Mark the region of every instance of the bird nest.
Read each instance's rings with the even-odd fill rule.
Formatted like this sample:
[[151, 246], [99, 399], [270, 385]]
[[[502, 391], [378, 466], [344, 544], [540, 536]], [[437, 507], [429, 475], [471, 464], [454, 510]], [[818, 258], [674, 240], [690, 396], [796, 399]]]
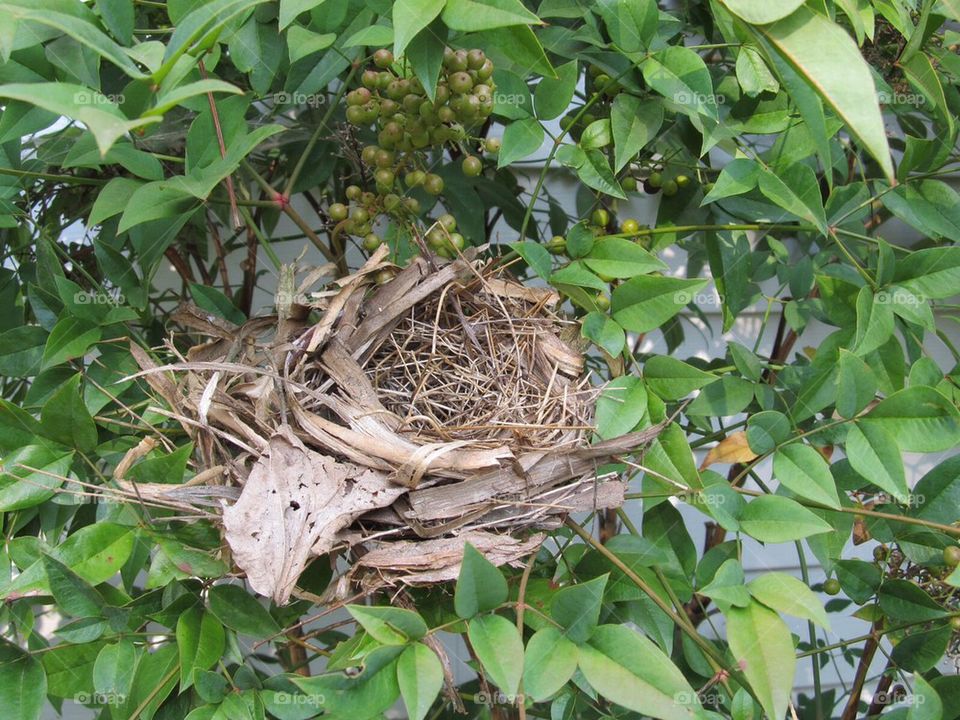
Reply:
[[233, 559], [255, 590], [283, 604], [295, 593], [298, 577], [314, 558], [344, 550], [348, 568], [329, 591], [333, 596], [394, 583], [423, 584], [456, 578], [465, 541], [474, 545], [496, 564], [516, 563], [539, 547], [545, 531], [559, 525], [566, 513], [620, 506], [625, 485], [617, 475], [597, 476], [600, 466], [651, 441], [658, 428], [591, 445], [593, 413], [598, 389], [591, 384], [576, 342], [578, 325], [558, 315], [559, 297], [551, 290], [526, 287], [469, 254], [439, 266], [420, 257], [383, 283], [384, 253], [379, 251], [355, 274], [335, 281], [322, 292], [307, 293], [321, 275], [313, 272], [297, 286], [291, 267], [282, 272], [276, 314], [233, 326], [192, 306], [181, 306], [175, 319], [204, 338], [171, 365], [159, 367], [141, 350], [133, 348], [143, 375], [195, 441], [201, 473], [184, 486], [135, 486], [117, 473], [121, 488], [139, 501], [181, 508], [207, 507], [221, 525]]

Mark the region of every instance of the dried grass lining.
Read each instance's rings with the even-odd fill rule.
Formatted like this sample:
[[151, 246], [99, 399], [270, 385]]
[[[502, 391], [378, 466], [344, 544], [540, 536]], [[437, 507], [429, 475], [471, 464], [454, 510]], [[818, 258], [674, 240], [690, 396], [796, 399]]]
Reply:
[[567, 512], [617, 506], [623, 502], [624, 483], [614, 475], [597, 479], [596, 468], [614, 456], [649, 443], [659, 427], [590, 446], [589, 437], [597, 390], [589, 385], [582, 354], [561, 338], [575, 335], [577, 327], [554, 313], [558, 298], [552, 291], [523, 287], [468, 256], [434, 267], [421, 258], [378, 287], [372, 277], [386, 265], [381, 251], [362, 268], [310, 303], [322, 315], [317, 323], [306, 323], [310, 308], [294, 302], [317, 278], [313, 275], [297, 289], [289, 268], [281, 278], [277, 316], [252, 320], [235, 328], [188, 306], [180, 309], [178, 321], [212, 339], [191, 348], [181, 363], [158, 368], [145, 353], [134, 351], [145, 377], [197, 443], [201, 469], [222, 468], [222, 472], [207, 472], [201, 487], [135, 487], [119, 478], [120, 486], [144, 502], [196, 508], [204, 485], [222, 509], [218, 516], [234, 560], [256, 590], [282, 604], [288, 600], [302, 571], [314, 557], [351, 548], [352, 569], [331, 588], [331, 596], [401, 582], [413, 584], [448, 580], [457, 576], [465, 540], [471, 542], [498, 564], [515, 563], [539, 547], [543, 530], [557, 526]]

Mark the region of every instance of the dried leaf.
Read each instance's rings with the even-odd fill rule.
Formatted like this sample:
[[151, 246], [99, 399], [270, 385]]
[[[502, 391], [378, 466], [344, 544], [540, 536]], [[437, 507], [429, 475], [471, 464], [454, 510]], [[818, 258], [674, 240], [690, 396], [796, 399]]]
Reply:
[[716, 463], [724, 464], [747, 463], [759, 457], [749, 447], [746, 432], [740, 431], [729, 435], [712, 447], [699, 467], [701, 471]]

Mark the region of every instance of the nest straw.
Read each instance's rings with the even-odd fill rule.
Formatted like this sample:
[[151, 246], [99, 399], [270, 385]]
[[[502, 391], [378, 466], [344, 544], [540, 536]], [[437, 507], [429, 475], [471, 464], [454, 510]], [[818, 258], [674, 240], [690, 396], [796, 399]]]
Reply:
[[[344, 548], [355, 561], [330, 591], [341, 594], [394, 583], [427, 583], [456, 578], [465, 542], [470, 541], [497, 564], [516, 563], [538, 547], [544, 536], [537, 531], [557, 527], [567, 512], [617, 506], [623, 502], [624, 482], [616, 476], [597, 477], [598, 467], [653, 440], [660, 427], [591, 445], [592, 417], [598, 391], [584, 371], [584, 355], [563, 338], [575, 336], [578, 326], [557, 314], [559, 298], [552, 290], [524, 287], [468, 255], [438, 266], [419, 258], [380, 286], [372, 279], [388, 265], [379, 251], [355, 274], [339, 280], [312, 300], [304, 301], [303, 286], [294, 294], [293, 269], [284, 270], [276, 316], [254, 319], [237, 328], [186, 305], [177, 320], [206, 337], [174, 365], [157, 367], [144, 352], [135, 353], [143, 374], [197, 444], [201, 469], [222, 467], [209, 491], [222, 510], [218, 517], [235, 562], [256, 590], [283, 604], [295, 590], [297, 579], [311, 559]], [[142, 500], [184, 509], [204, 490], [194, 484], [187, 498], [175, 487], [133, 487], [120, 485]], [[308, 322], [311, 310], [319, 310], [319, 321]]]

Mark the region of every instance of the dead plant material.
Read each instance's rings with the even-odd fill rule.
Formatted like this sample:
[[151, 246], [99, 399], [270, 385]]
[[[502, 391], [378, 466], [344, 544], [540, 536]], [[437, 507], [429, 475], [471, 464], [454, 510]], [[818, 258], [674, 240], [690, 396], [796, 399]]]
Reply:
[[[557, 293], [520, 285], [470, 254], [440, 265], [418, 258], [383, 285], [373, 279], [385, 267], [385, 250], [377, 253], [357, 272], [307, 297], [286, 268], [277, 316], [257, 318], [232, 329], [194, 307], [184, 307], [176, 316], [203, 339], [175, 364], [160, 367], [138, 354], [143, 372], [196, 443], [199, 469], [220, 468], [206, 476], [220, 491], [202, 495], [205, 506], [214, 498], [233, 559], [256, 591], [282, 604], [290, 598], [303, 568], [315, 557], [348, 550], [353, 567], [331, 586], [330, 596], [389, 585], [439, 582], [457, 577], [465, 541], [473, 543], [496, 564], [520, 562], [543, 542], [541, 530], [557, 527], [568, 512], [620, 506], [625, 484], [617, 475], [597, 476], [597, 468], [615, 457], [641, 449], [655, 437], [660, 427], [591, 445], [594, 406], [599, 389], [591, 385], [581, 352], [563, 338], [576, 338], [578, 325], [557, 315]], [[138, 487], [139, 500], [183, 508], [202, 488], [173, 494], [168, 487]]]

